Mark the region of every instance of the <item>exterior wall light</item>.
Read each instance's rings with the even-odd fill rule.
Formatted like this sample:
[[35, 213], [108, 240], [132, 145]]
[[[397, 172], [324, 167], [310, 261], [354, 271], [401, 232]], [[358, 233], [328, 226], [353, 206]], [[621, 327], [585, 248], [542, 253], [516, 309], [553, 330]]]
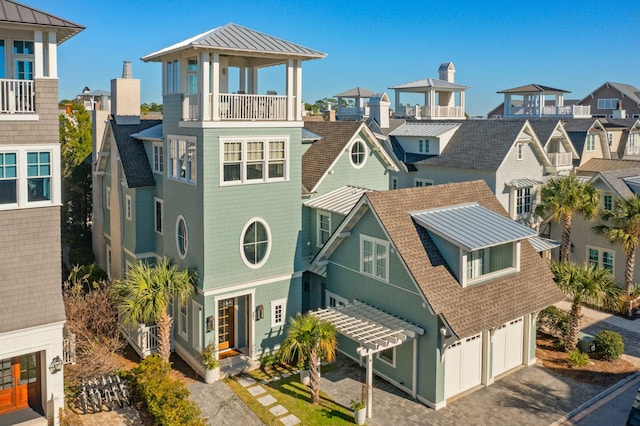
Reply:
[[50, 373], [54, 374], [62, 370], [63, 364], [63, 363], [62, 359], [58, 356], [57, 356], [53, 358], [49, 367]]

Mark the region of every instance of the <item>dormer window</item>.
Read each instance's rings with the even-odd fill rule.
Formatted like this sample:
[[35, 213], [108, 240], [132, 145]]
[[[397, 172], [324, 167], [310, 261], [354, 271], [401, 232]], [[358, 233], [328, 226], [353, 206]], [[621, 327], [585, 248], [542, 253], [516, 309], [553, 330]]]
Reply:
[[430, 143], [428, 139], [426, 140], [419, 140], [419, 153], [429, 153], [430, 147]]
[[589, 152], [594, 152], [596, 149], [596, 135], [594, 134], [588, 134], [586, 138], [586, 151]]
[[517, 270], [517, 254], [519, 251], [519, 242], [511, 242], [513, 243], [502, 244], [497, 246], [466, 252], [466, 272], [465, 279], [462, 286], [464, 287], [477, 281], [513, 272]]

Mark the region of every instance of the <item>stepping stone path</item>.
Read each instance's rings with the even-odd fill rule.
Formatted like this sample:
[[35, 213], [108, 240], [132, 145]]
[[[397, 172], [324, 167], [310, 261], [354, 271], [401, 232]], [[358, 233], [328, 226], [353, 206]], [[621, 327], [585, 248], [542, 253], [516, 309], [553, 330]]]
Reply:
[[[267, 392], [265, 388], [261, 386], [282, 379], [279, 377], [275, 377], [268, 380], [262, 380], [259, 384], [252, 378], [244, 376], [236, 379], [239, 384], [245, 388], [252, 396], [256, 397], [257, 401], [263, 406], [268, 407], [278, 402], [271, 394], [262, 395]], [[291, 414], [285, 415], [289, 412], [286, 408], [279, 404], [272, 407], [268, 410], [286, 426], [294, 426], [300, 424], [300, 420], [295, 415]], [[283, 374], [283, 377], [289, 377], [291, 374]]]

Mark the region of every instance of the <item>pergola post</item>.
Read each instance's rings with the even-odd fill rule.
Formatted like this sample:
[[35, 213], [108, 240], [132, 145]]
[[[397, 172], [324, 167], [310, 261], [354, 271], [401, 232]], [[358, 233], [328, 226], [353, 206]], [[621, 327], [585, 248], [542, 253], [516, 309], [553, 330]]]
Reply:
[[372, 382], [373, 378], [372, 371], [373, 370], [372, 365], [373, 360], [371, 351], [367, 354], [366, 371], [366, 387], [367, 395], [366, 410], [366, 414], [367, 418], [372, 418]]

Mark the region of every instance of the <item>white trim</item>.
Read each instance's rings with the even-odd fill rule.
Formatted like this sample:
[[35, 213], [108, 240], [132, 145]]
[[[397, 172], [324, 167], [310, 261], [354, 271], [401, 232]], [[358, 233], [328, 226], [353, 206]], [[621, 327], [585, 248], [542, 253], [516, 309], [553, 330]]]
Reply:
[[[396, 363], [397, 357], [396, 350], [396, 346], [377, 352], [376, 353], [376, 358], [383, 363], [393, 368], [396, 368]], [[392, 359], [390, 360], [386, 359], [382, 354], [385, 350], [389, 350], [390, 348], [392, 351]]]
[[195, 128], [199, 129], [218, 128], [232, 128], [236, 129], [240, 126], [243, 128], [300, 128], [304, 127], [304, 123], [301, 121], [251, 121], [242, 120], [238, 121], [179, 121], [178, 126], [181, 128]]
[[110, 244], [106, 244], [105, 258], [106, 264], [106, 271], [109, 279], [111, 279], [112, 274], [111, 273], [112, 253]]
[[[164, 203], [163, 199], [158, 198], [154, 196], [154, 206], [153, 210], [154, 220], [154, 232], [160, 235], [163, 235], [164, 227]], [[160, 227], [160, 231], [158, 231], [157, 210], [156, 212], [157, 204], [161, 205], [160, 206], [160, 221], [161, 219]]]
[[0, 121], [39, 121], [39, 115], [37, 114], [4, 114], [0, 115]]
[[[198, 148], [197, 137], [184, 135], [167, 135], [167, 151], [166, 156], [167, 160], [166, 165], [167, 169], [167, 178], [171, 180], [195, 186], [197, 185], [198, 177]], [[182, 177], [178, 174], [176, 169], [179, 165], [181, 161], [177, 155], [176, 158], [175, 165], [172, 159], [172, 154], [178, 154], [172, 151], [172, 144], [176, 144], [176, 150], [179, 151], [180, 141], [185, 143], [184, 159], [183, 161], [185, 165], [189, 163], [189, 153], [190, 145], [193, 144], [194, 160], [194, 164], [195, 170], [190, 168], [190, 178]]]
[[276, 282], [289, 280], [297, 278], [301, 278], [303, 276], [303, 272], [296, 272], [296, 273], [277, 276], [261, 280], [246, 282], [238, 284], [231, 284], [227, 286], [219, 287], [202, 291], [198, 287], [197, 291], [205, 296], [210, 296], [214, 295], [223, 294], [228, 291], [233, 290], [243, 290], [248, 288], [264, 286]]
[[593, 250], [597, 251], [598, 255], [598, 267], [604, 268], [604, 253], [606, 252], [612, 254], [612, 266], [611, 273], [615, 278], [615, 272], [616, 252], [614, 249], [608, 248], [599, 247], [590, 245], [586, 245], [585, 256], [585, 262], [590, 265], [589, 250]]
[[[290, 180], [290, 138], [288, 135], [274, 135], [263, 136], [255, 135], [257, 136], [223, 137], [219, 137], [219, 186], [230, 186], [254, 184], [282, 182], [286, 182]], [[240, 180], [224, 181], [224, 167], [225, 163], [224, 156], [224, 149], [226, 143], [238, 143], [241, 145], [239, 166], [240, 164]], [[263, 142], [263, 158], [261, 162], [263, 165], [263, 175], [261, 179], [248, 179], [246, 175], [248, 161], [247, 150], [247, 144], [250, 142]], [[279, 177], [269, 178], [270, 150], [270, 142], [284, 142], [284, 160], [283, 177]], [[233, 164], [238, 162], [229, 162]]]
[[[389, 282], [389, 271], [390, 245], [389, 241], [363, 234], [359, 234], [360, 238], [359, 255], [360, 265], [360, 269], [359, 273], [384, 282]], [[364, 242], [366, 241], [372, 243], [373, 252], [372, 253], [372, 269], [371, 273], [365, 272], [364, 267]], [[377, 271], [377, 246], [384, 246], [386, 251], [385, 258], [385, 276], [383, 277], [378, 276]]]
[[[187, 223], [185, 219], [182, 215], [179, 215], [176, 221], [175, 230], [175, 236], [176, 248], [179, 256], [182, 260], [187, 256], [189, 243], [188, 231], [188, 227]], [[185, 228], [185, 238], [184, 236], [185, 242], [184, 253], [182, 253], [182, 249], [180, 244], [178, 232], [179, 228], [180, 221], [184, 222]]]
[[[322, 237], [323, 231], [328, 232], [327, 238], [325, 242], [328, 241], [331, 235], [332, 217], [332, 213], [325, 210], [318, 209], [316, 216], [316, 246], [321, 248], [324, 244], [322, 241]], [[321, 216], [325, 216], [328, 217], [328, 230], [323, 230], [322, 227]]]
[[[161, 256], [154, 252], [149, 252], [135, 253], [131, 251], [125, 247], [123, 247], [123, 251], [130, 256], [138, 260], [141, 259], [147, 259], [145, 258], [155, 257], [155, 258], [160, 260]], [[109, 236], [105, 234], [105, 236], [107, 236], [108, 237]]]
[[[255, 301], [255, 288], [248, 291], [245, 290], [241, 291], [236, 291], [231, 293], [214, 295], [213, 301], [214, 313], [214, 322], [215, 326], [214, 331], [214, 341], [217, 341], [218, 337], [217, 328], [218, 330], [218, 305], [219, 301], [231, 298], [235, 299], [244, 296], [250, 296], [250, 303], [248, 307], [250, 315], [247, 322], [249, 327], [249, 336], [248, 334], [247, 339], [249, 354], [249, 358], [254, 359], [255, 333], [255, 308], [256, 310]], [[236, 334], [238, 329], [234, 327]]]
[[[271, 231], [268, 224], [264, 219], [257, 217], [253, 217], [246, 223], [240, 235], [239, 247], [240, 251], [241, 258], [244, 264], [248, 267], [252, 269], [257, 269], [261, 267], [265, 264], [269, 257], [272, 245], [272, 238]], [[255, 264], [249, 261], [246, 257], [244, 247], [244, 237], [250, 225], [255, 222], [260, 222], [265, 228], [267, 235], [267, 248], [263, 258]]]
[[[359, 137], [353, 140], [349, 145], [347, 153], [351, 166], [356, 169], [360, 169], [364, 167], [367, 162], [368, 157], [370, 153], [368, 145]], [[363, 160], [359, 163], [355, 163], [352, 158], [353, 150], [357, 144], [361, 145], [363, 149], [362, 156], [363, 154]]]
[[132, 220], [133, 211], [132, 200], [131, 195], [127, 194], [125, 196], [125, 215], [127, 220], [130, 221]]
[[201, 353], [203, 346], [204, 320], [203, 322], [204, 314], [203, 306], [195, 300], [192, 300], [192, 346]]
[[107, 185], [105, 185], [105, 207], [107, 210], [111, 210], [111, 187]]
[[[163, 175], [164, 173], [165, 158], [164, 151], [164, 142], [152, 142], [152, 171], [157, 174]], [[158, 158], [159, 158], [158, 164], [160, 167], [156, 168], [156, 150], [159, 149], [160, 151]]]
[[[271, 310], [271, 328], [280, 327], [284, 326], [286, 322], [287, 302], [287, 297], [282, 299], [273, 300], [270, 302]], [[279, 322], [276, 318], [276, 310], [280, 305], [282, 310], [279, 315], [281, 316]]]
[[[189, 315], [188, 304], [185, 300], [185, 303], [178, 303], [178, 333], [181, 338], [183, 338], [185, 342], [188, 342], [188, 333], [189, 329], [188, 324], [188, 317]], [[184, 318], [183, 317], [182, 309], [183, 305], [185, 307]], [[184, 327], [184, 333], [183, 329]]]

